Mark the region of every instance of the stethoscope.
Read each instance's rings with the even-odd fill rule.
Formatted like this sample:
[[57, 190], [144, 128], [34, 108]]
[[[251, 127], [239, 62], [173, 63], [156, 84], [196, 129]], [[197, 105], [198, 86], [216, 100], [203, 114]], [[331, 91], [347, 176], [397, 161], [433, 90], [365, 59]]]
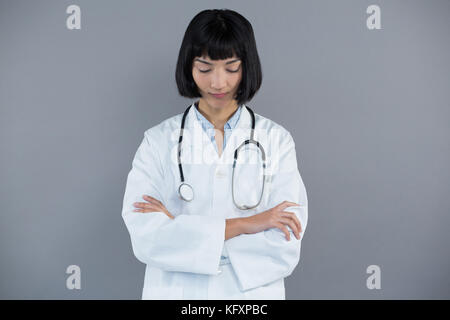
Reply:
[[[248, 107], [246, 107], [250, 114], [252, 119], [252, 126], [251, 130], [250, 139], [246, 140], [235, 150], [234, 154], [234, 158], [232, 176], [232, 196], [234, 205], [238, 208], [242, 210], [246, 210], [255, 208], [259, 205], [261, 201], [263, 196], [266, 177], [265, 173], [266, 163], [266, 158], [263, 146], [259, 142], [254, 140], [255, 118], [253, 111]], [[235, 169], [238, 156], [240, 149], [248, 144], [254, 144], [258, 147], [261, 152], [263, 173], [263, 182], [262, 189], [259, 200], [256, 205], [238, 205], [235, 200], [234, 191], [234, 183]], [[184, 177], [181, 161], [181, 145], [183, 137], [184, 126], [186, 117], [191, 107], [190, 105], [185, 111], [182, 118], [181, 127], [178, 145], [178, 164], [181, 182], [181, 183], [178, 189], [178, 192], [181, 199], [188, 202], [193, 200], [194, 196], [194, 192], [192, 186], [185, 182]], [[198, 101], [194, 104], [198, 107]]]

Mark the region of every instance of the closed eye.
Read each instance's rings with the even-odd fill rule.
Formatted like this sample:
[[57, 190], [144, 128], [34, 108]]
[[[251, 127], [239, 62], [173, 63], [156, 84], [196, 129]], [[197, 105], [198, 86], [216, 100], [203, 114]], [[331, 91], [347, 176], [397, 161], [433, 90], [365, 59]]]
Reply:
[[[207, 70], [198, 70], [202, 73], [207, 73], [211, 71], [211, 69]], [[235, 73], [239, 71], [239, 67], [237, 70], [225, 70], [232, 73]]]

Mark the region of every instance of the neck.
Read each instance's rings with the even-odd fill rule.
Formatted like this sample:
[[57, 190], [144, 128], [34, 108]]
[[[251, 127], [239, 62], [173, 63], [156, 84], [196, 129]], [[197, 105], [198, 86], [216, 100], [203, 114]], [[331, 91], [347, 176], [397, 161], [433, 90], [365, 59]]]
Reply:
[[217, 107], [209, 105], [203, 98], [200, 98], [198, 105], [198, 109], [201, 114], [209, 121], [213, 124], [216, 129], [223, 129], [226, 122], [231, 118], [233, 114], [237, 111], [238, 107], [236, 100], [232, 100], [227, 104], [223, 106]]

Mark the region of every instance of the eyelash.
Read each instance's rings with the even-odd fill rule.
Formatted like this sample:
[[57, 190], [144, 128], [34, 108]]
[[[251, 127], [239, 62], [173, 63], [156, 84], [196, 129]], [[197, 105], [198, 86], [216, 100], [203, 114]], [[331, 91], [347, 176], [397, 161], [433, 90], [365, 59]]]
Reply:
[[[231, 73], [235, 73], [239, 71], [239, 69], [238, 69], [234, 71], [228, 70], [227, 71]], [[206, 73], [210, 71], [212, 70], [204, 70], [206, 71], [198, 70], [202, 73]]]

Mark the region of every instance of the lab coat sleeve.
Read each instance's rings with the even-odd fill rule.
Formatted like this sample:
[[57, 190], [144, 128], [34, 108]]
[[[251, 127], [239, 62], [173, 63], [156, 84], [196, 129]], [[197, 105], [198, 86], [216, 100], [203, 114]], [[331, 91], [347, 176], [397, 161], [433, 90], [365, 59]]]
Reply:
[[181, 215], [171, 212], [176, 218], [172, 219], [162, 212], [155, 212], [143, 213], [134, 211], [134, 202], [146, 202], [141, 196], [148, 195], [160, 200], [164, 205], [164, 172], [156, 145], [156, 140], [149, 133], [151, 129], [145, 132], [144, 138], [136, 153], [132, 164], [132, 168], [128, 175], [123, 203], [122, 216], [130, 235], [133, 252], [138, 260], [148, 265], [154, 266], [167, 271], [174, 271], [204, 274], [217, 274], [225, 237], [225, 219], [208, 215]]
[[[299, 204], [304, 207], [287, 207], [284, 211], [295, 213], [299, 220], [302, 228], [299, 241], [294, 235], [291, 229], [287, 226], [290, 233], [290, 242], [286, 239], [285, 235], [279, 228], [271, 228], [255, 234], [244, 234], [228, 239], [225, 243], [226, 249], [239, 283], [240, 290], [247, 290], [267, 284], [290, 275], [298, 263], [300, 258], [301, 244], [306, 228], [308, 216], [307, 197], [306, 190], [297, 166], [295, 146], [291, 133], [287, 132], [281, 140], [278, 167], [273, 177], [271, 190], [268, 201], [268, 209], [274, 207], [285, 200]], [[261, 212], [267, 210], [264, 208]]]

